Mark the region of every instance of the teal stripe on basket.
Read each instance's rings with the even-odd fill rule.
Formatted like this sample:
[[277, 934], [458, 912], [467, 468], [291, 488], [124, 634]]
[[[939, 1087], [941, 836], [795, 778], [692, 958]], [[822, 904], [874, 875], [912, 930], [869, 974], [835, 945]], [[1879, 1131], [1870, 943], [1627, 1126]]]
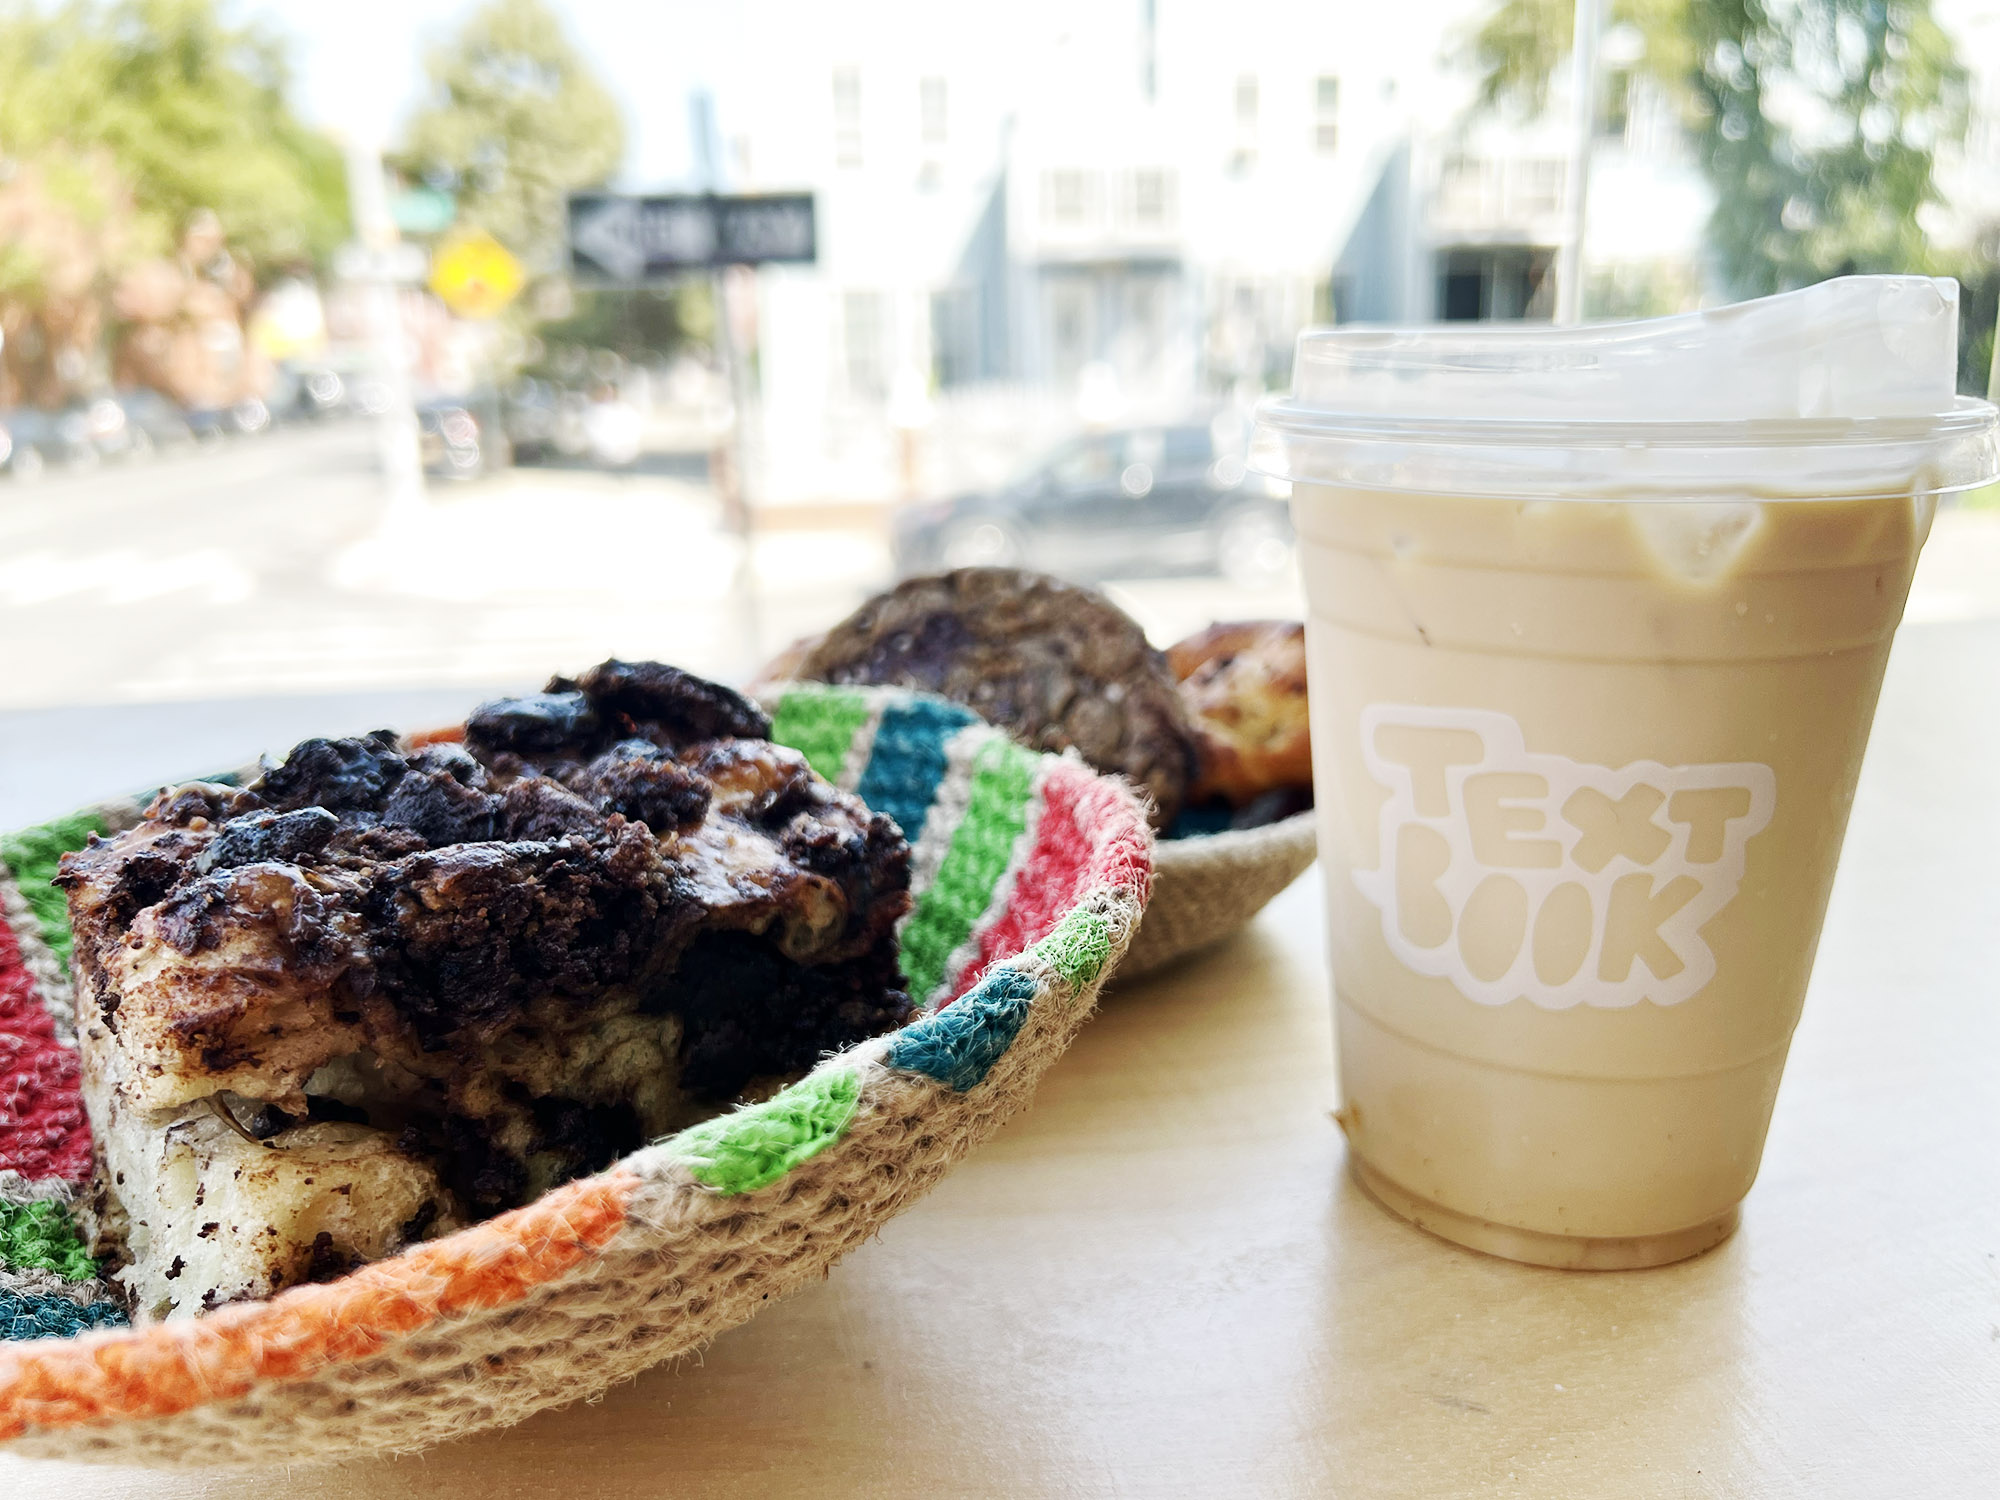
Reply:
[[81, 1305], [59, 1294], [18, 1292], [0, 1288], [0, 1342], [66, 1337], [91, 1329], [125, 1326], [129, 1320], [123, 1309], [114, 1303], [103, 1301]]
[[813, 770], [828, 781], [838, 782], [846, 758], [857, 732], [866, 723], [870, 712], [868, 703], [862, 694], [820, 688], [794, 691], [783, 695], [773, 717], [772, 740], [802, 752]]
[[1003, 966], [989, 970], [976, 987], [947, 1008], [914, 1021], [897, 1033], [886, 1057], [888, 1066], [928, 1076], [962, 1094], [978, 1084], [1013, 1042], [1027, 1018], [1037, 989], [1035, 981], [1017, 970]]
[[50, 883], [62, 855], [82, 848], [91, 834], [105, 832], [103, 822], [93, 813], [83, 812], [0, 837], [0, 858], [14, 878], [21, 894], [33, 914], [44, 943], [66, 967], [70, 962], [72, 941], [65, 894]]
[[970, 710], [948, 702], [923, 700], [891, 704], [884, 710], [867, 767], [856, 790], [868, 807], [893, 818], [912, 843], [921, 835], [927, 813], [947, 769], [946, 743], [955, 732], [978, 720]]
[[987, 912], [996, 887], [1008, 867], [1026, 825], [1039, 755], [996, 736], [982, 747], [974, 761], [969, 802], [932, 885], [922, 894], [902, 933], [902, 966], [912, 996], [923, 1004], [943, 980], [950, 957]]

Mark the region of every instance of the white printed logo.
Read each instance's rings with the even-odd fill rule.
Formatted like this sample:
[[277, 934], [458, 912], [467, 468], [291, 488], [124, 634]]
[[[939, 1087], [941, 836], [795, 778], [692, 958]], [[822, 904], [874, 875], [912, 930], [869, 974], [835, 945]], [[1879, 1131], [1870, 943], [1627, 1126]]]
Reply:
[[1746, 844], [1771, 821], [1776, 799], [1775, 774], [1761, 762], [1670, 767], [1642, 761], [1614, 770], [1526, 750], [1519, 722], [1497, 711], [1377, 705], [1362, 713], [1362, 754], [1370, 775], [1391, 793], [1380, 815], [1380, 867], [1354, 873], [1355, 884], [1381, 914], [1383, 935], [1395, 956], [1419, 974], [1448, 979], [1472, 1001], [1500, 1006], [1522, 995], [1548, 1009], [1680, 1003], [1713, 978], [1716, 959], [1699, 932], [1735, 897], [1744, 872]]

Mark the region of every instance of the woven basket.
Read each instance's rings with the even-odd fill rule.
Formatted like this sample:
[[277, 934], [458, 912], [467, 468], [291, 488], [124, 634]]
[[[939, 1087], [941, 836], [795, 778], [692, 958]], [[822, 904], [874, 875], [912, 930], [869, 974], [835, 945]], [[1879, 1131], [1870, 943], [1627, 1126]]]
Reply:
[[895, 690], [798, 689], [777, 703], [775, 737], [803, 751], [816, 768], [913, 830], [914, 908], [900, 933], [905, 973], [924, 1013], [903, 1029], [831, 1057], [785, 1092], [659, 1142], [527, 1206], [326, 1283], [185, 1320], [128, 1329], [78, 1240], [65, 1205], [89, 1173], [90, 1142], [76, 1085], [62, 899], [46, 882], [63, 851], [137, 820], [139, 802], [110, 804], [0, 842], [0, 1339], [0, 1438], [20, 1454], [159, 1466], [295, 1463], [417, 1448], [574, 1400], [701, 1345], [827, 1271], [1021, 1107], [1090, 1011], [1105, 976], [1127, 947], [1148, 895], [1151, 839], [1137, 798], [1073, 758], [1029, 753], [955, 706]]
[[1120, 979], [1139, 976], [1220, 940], [1242, 928], [1311, 864], [1316, 855], [1315, 816], [1310, 810], [1262, 827], [1161, 841], [1155, 849], [1153, 891], [1139, 930], [1118, 968]]

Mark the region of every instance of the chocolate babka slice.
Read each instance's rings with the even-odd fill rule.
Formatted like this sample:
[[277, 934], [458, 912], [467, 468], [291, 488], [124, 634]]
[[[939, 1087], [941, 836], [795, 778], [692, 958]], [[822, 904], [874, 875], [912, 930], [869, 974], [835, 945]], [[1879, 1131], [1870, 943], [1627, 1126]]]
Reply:
[[138, 826], [67, 857], [61, 871], [74, 925], [83, 1078], [101, 1169], [89, 1217], [140, 1317], [180, 1315], [330, 1275], [510, 1205], [808, 1070], [819, 1057], [908, 1019], [893, 930], [908, 904], [908, 849], [895, 824], [815, 775], [799, 754], [768, 742], [769, 720], [738, 694], [656, 663], [609, 663], [539, 694], [486, 705], [467, 723], [465, 741], [410, 748], [390, 734], [305, 742], [243, 789], [200, 783], [163, 790]]

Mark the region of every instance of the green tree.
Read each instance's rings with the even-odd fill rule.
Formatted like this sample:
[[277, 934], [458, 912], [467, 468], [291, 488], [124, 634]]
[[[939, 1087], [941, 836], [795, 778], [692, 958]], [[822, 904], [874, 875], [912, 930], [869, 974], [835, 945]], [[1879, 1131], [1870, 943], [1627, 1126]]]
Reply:
[[[1611, 0], [1610, 20], [1634, 28], [1643, 42], [1642, 70], [1678, 105], [1717, 200], [1706, 234], [1731, 294], [1750, 297], [1851, 272], [1943, 272], [1958, 268], [1933, 250], [1919, 216], [1941, 200], [1933, 169], [1937, 147], [1962, 136], [1966, 117], [1966, 74], [1925, 0]], [[1550, 76], [1571, 45], [1573, 0], [1503, 0], [1472, 37], [1484, 103], [1542, 107]]]
[[714, 336], [714, 305], [708, 280], [689, 275], [667, 286], [644, 288], [579, 288], [567, 316], [541, 323], [535, 334], [550, 352], [565, 346], [609, 350], [632, 362], [642, 362], [653, 356], [674, 353], [690, 345], [710, 345]]
[[624, 154], [624, 126], [618, 107], [570, 41], [559, 19], [541, 0], [487, 0], [448, 41], [432, 49], [427, 61], [431, 97], [411, 122], [399, 163], [407, 172], [458, 194], [459, 222], [488, 230], [535, 268], [553, 267], [565, 237], [565, 198], [571, 191], [602, 184], [616, 169]]
[[286, 101], [288, 77], [282, 44], [265, 27], [226, 24], [212, 0], [79, 0], [47, 12], [24, 0], [0, 3], [0, 158], [32, 160], [78, 153], [106, 156], [129, 185], [140, 221], [133, 243], [164, 251], [194, 215], [211, 210], [221, 219], [233, 248], [263, 265], [324, 255], [346, 234], [345, 180], [338, 149], [295, 119]]
[[97, 378], [106, 333], [123, 336], [112, 298], [123, 277], [192, 243], [207, 243], [211, 228], [184, 242], [189, 226], [218, 226], [230, 253], [189, 273], [229, 283], [238, 303], [255, 287], [250, 273], [324, 255], [346, 235], [345, 181], [339, 153], [289, 112], [283, 47], [266, 29], [224, 23], [214, 0], [74, 0], [54, 8], [23, 0], [0, 0], [0, 336], [0, 402], [24, 397], [53, 404]]

